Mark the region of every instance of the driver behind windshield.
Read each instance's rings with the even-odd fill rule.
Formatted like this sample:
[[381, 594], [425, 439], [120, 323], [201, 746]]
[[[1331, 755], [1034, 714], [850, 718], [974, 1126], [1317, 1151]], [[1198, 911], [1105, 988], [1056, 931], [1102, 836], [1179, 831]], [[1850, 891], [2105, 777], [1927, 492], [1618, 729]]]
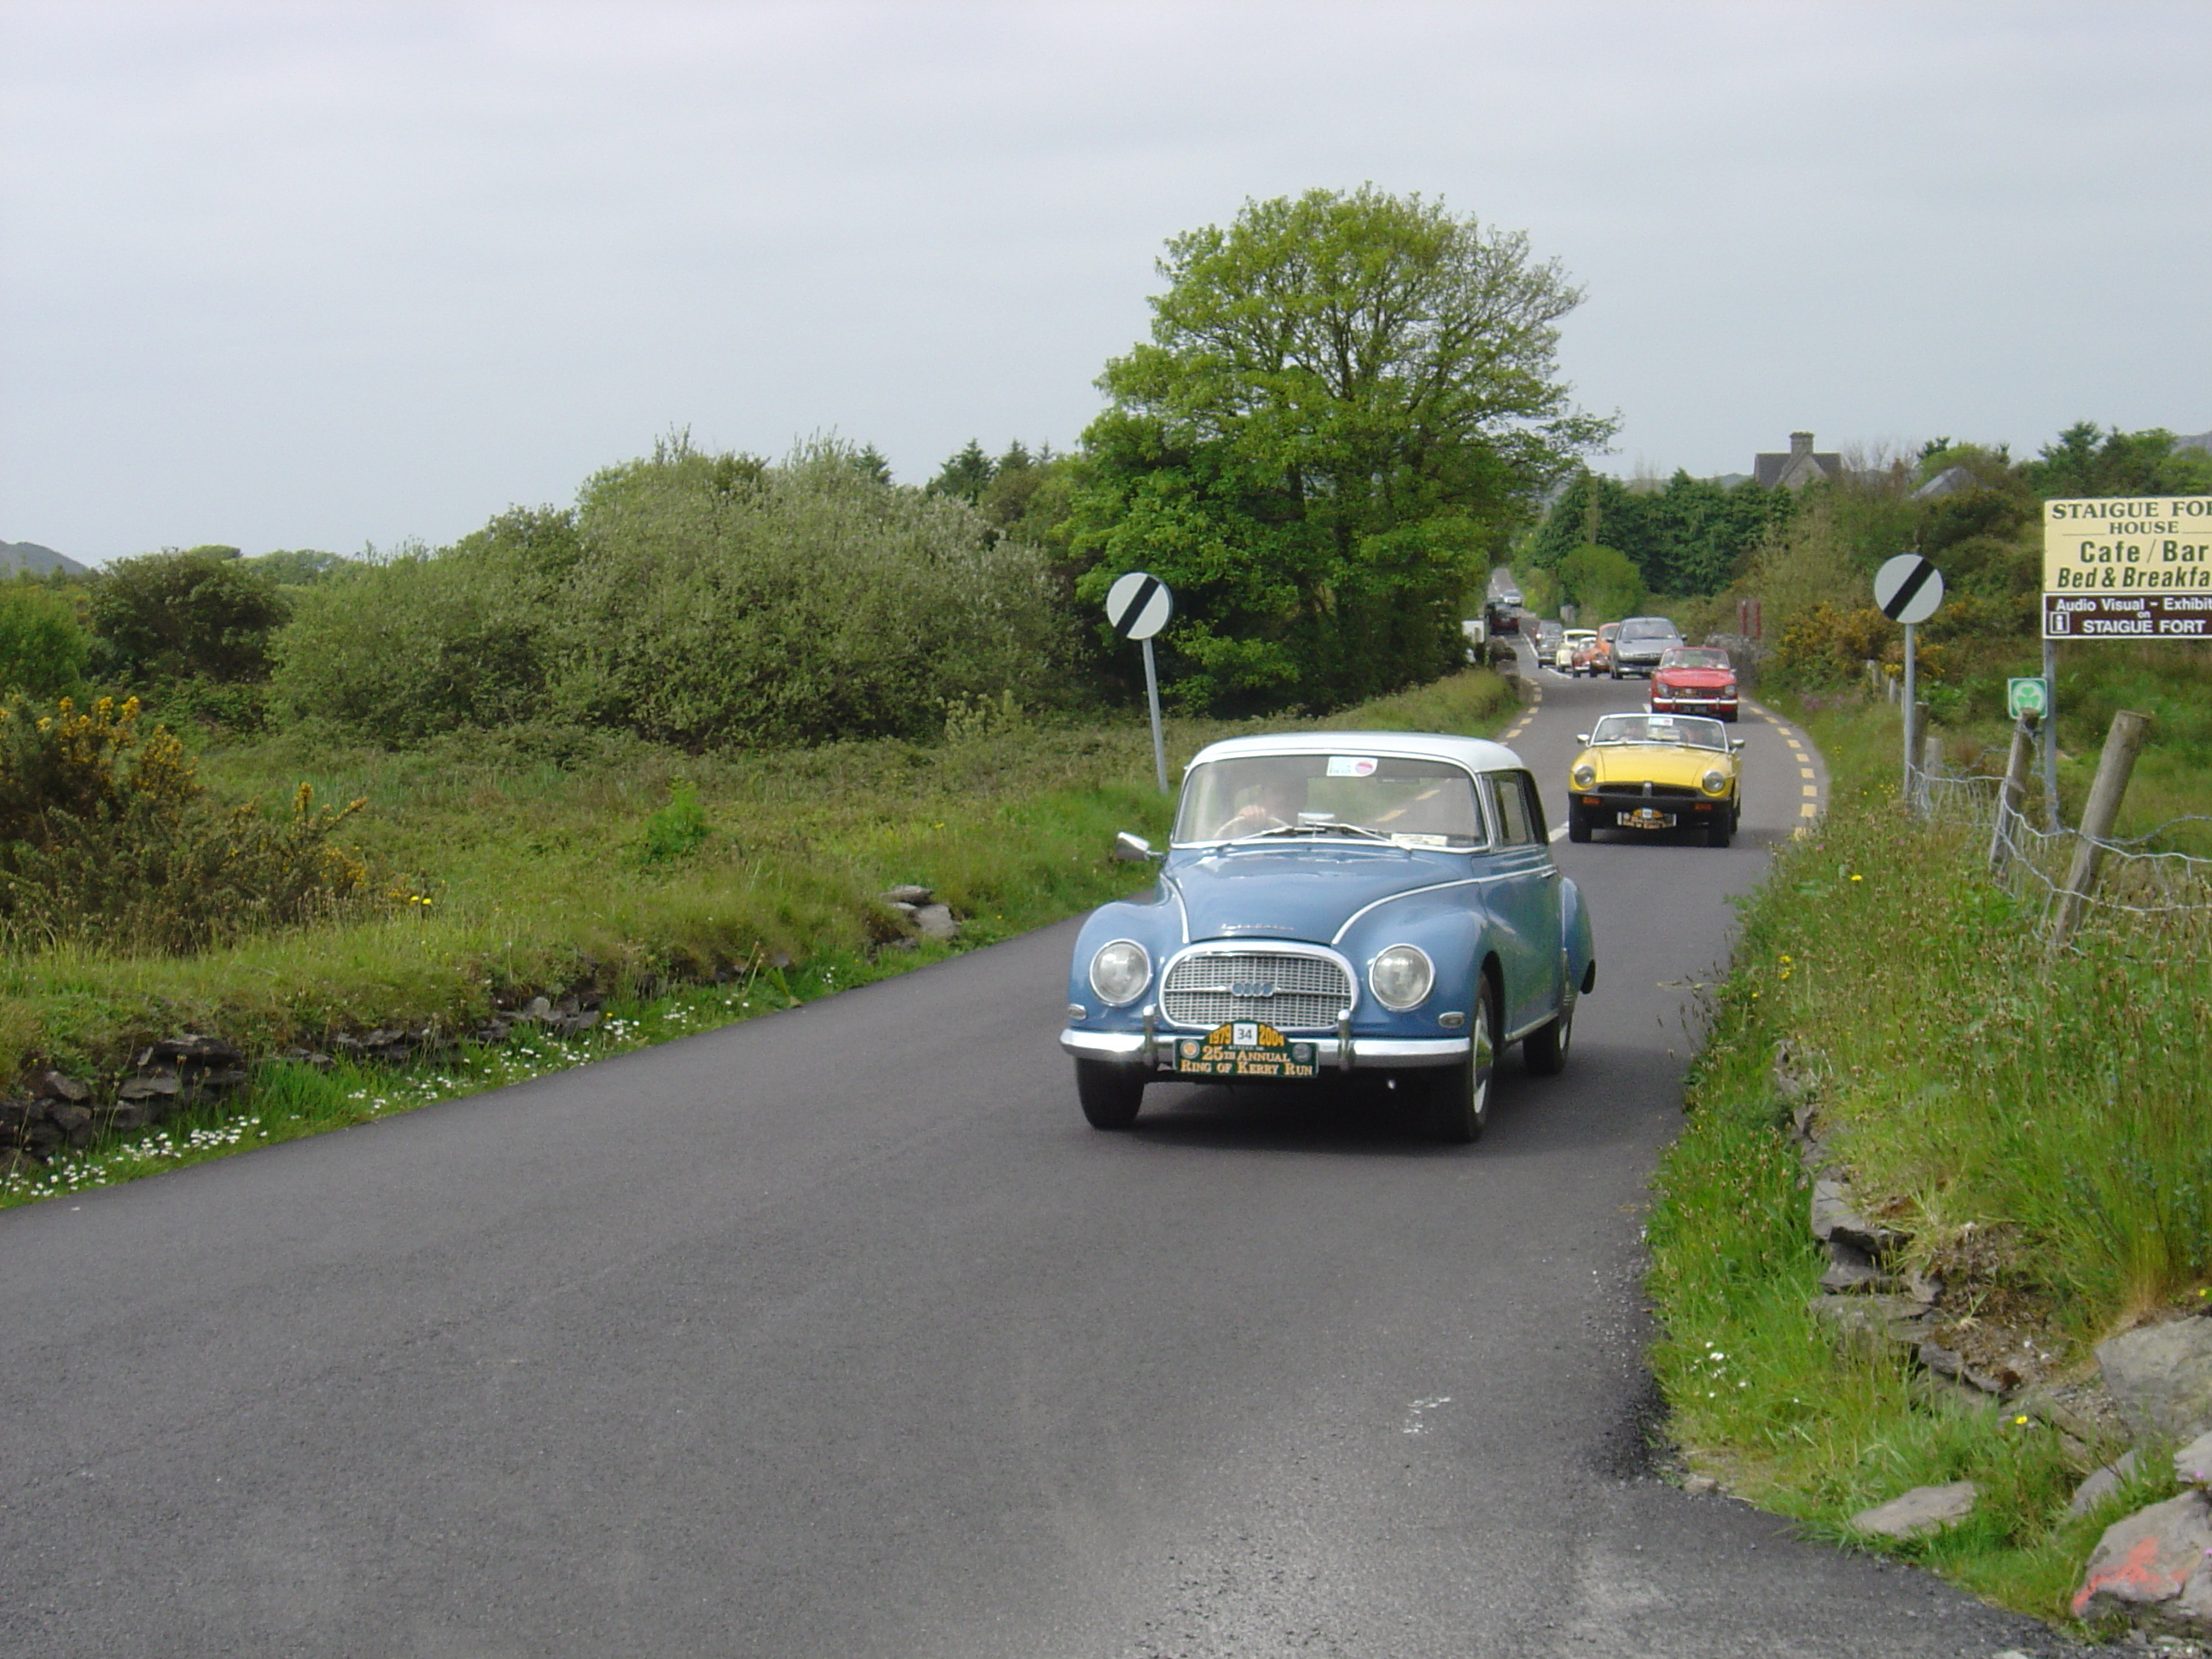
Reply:
[[1295, 825], [1307, 801], [1307, 779], [1302, 769], [1296, 773], [1275, 772], [1262, 779], [1253, 798], [1243, 805], [1213, 831], [1214, 839], [1232, 839]]

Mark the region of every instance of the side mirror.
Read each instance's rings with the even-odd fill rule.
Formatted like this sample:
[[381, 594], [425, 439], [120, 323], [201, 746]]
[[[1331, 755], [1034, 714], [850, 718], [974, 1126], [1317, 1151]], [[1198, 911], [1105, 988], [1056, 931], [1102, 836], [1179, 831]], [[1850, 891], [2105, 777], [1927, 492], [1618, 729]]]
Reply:
[[1733, 752], [1741, 752], [1745, 749], [1747, 740], [1741, 738], [1730, 739], [1730, 748]]
[[1577, 740], [1579, 744], [1585, 747], [1589, 746], [1590, 742], [1590, 734], [1587, 732], [1581, 732], [1577, 734]]
[[1146, 840], [1130, 832], [1117, 833], [1112, 855], [1116, 861], [1141, 862], [1159, 856]]

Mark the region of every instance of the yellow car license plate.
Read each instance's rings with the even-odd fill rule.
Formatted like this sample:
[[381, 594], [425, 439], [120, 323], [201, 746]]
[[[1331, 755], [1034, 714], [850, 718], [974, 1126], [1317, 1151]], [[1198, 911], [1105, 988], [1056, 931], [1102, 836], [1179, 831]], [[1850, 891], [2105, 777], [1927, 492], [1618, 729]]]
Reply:
[[1676, 821], [1675, 815], [1660, 811], [1655, 808], [1644, 807], [1617, 813], [1617, 822], [1622, 827], [1643, 830], [1662, 830], [1674, 827]]
[[1270, 1025], [1258, 1022], [1234, 1022], [1220, 1026], [1202, 1037], [1178, 1038], [1176, 1048], [1176, 1070], [1185, 1075], [1258, 1079], [1308, 1079], [1318, 1075], [1316, 1045], [1310, 1042], [1291, 1042]]

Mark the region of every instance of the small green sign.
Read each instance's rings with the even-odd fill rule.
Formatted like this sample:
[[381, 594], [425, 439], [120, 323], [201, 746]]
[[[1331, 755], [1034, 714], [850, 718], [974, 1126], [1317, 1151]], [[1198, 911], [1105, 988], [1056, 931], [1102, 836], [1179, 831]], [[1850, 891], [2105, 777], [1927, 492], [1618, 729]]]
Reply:
[[2008, 709], [2009, 717], [2015, 720], [2031, 714], [2039, 719], [2047, 716], [2049, 702], [2047, 682], [2039, 677], [2029, 678], [2014, 678], [2008, 680]]

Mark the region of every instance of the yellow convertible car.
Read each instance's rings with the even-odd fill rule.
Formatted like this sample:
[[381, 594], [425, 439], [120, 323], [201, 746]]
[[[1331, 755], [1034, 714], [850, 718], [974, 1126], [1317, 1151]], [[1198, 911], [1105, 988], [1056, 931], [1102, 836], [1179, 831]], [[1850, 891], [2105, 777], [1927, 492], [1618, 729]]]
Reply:
[[1578, 739], [1583, 746], [1571, 769], [1567, 806], [1568, 835], [1574, 842], [1589, 842], [1596, 829], [1618, 829], [1644, 833], [1692, 830], [1701, 831], [1711, 847], [1727, 848], [1740, 818], [1740, 739], [1730, 739], [1722, 722], [1712, 718], [1640, 714], [1607, 714]]

